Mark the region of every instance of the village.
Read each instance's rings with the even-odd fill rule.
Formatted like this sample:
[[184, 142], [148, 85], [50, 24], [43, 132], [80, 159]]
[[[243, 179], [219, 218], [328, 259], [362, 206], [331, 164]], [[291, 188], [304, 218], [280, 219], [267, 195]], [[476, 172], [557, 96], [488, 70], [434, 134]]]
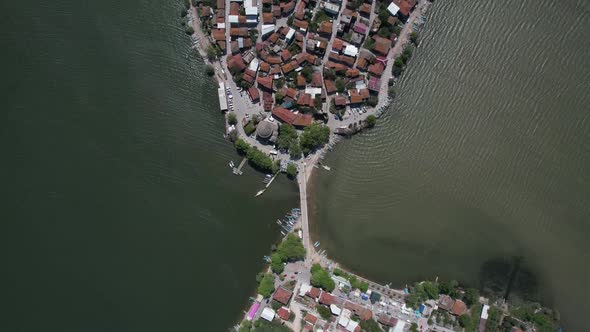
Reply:
[[[212, 73], [218, 80], [219, 109], [226, 114], [227, 122], [226, 134], [234, 143], [239, 139], [276, 160], [297, 162], [301, 157], [312, 154], [335, 139], [333, 134], [349, 135], [375, 125], [376, 119], [384, 112], [391, 101], [396, 77], [409, 58], [417, 42], [417, 32], [424, 23], [424, 13], [430, 1], [398, 0], [387, 2], [366, 0], [348, 1], [291, 0], [287, 1], [265, 0], [195, 0], [188, 15], [194, 44], [211, 63]], [[329, 135], [324, 135], [319, 139], [306, 140], [300, 137], [309, 127], [318, 132], [318, 127], [329, 128]]]

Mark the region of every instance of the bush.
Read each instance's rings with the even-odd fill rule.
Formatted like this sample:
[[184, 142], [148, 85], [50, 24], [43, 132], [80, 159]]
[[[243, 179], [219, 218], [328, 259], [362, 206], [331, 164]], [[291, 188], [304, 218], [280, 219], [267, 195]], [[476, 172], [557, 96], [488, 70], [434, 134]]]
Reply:
[[265, 274], [259, 285], [257, 292], [266, 298], [270, 297], [274, 291], [274, 276], [271, 274], [266, 273], [268, 274]]
[[255, 132], [256, 128], [251, 121], [244, 126], [244, 130], [246, 134], [247, 135], [249, 136]]
[[289, 147], [289, 153], [291, 158], [296, 160], [300, 158], [302, 153], [302, 150], [299, 141], [293, 141], [291, 145]]
[[411, 32], [409, 38], [410, 42], [417, 46], [418, 46], [419, 42], [418, 40], [419, 34], [416, 32]]
[[322, 306], [321, 305], [316, 308], [320, 316], [325, 320], [327, 320], [331, 318], [331, 310], [324, 306]]
[[341, 93], [344, 92], [345, 86], [344, 81], [340, 78], [339, 78], [335, 80], [335, 85], [337, 92]]
[[288, 124], [281, 124], [277, 141], [277, 145], [280, 150], [287, 151], [290, 147], [293, 142], [296, 141], [298, 137], [297, 132], [294, 127]]
[[214, 66], [208, 65], [205, 68], [205, 72], [207, 76], [211, 77], [214, 76], [215, 72], [214, 68], [212, 67]]
[[370, 128], [374, 127], [376, 123], [376, 116], [374, 115], [370, 115], [366, 118], [367, 124], [367, 126]]
[[228, 124], [232, 125], [236, 125], [238, 122], [237, 117], [235, 113], [229, 113], [227, 117]]
[[186, 30], [185, 30], [187, 34], [191, 35], [195, 32], [192, 26], [191, 25], [187, 25], [186, 28]]
[[369, 320], [364, 320], [360, 322], [360, 325], [363, 331], [368, 332], [383, 332], [378, 323], [373, 319], [367, 319]]
[[297, 175], [298, 171], [296, 165], [293, 163], [289, 163], [286, 170], [287, 176], [291, 179], [295, 179]]

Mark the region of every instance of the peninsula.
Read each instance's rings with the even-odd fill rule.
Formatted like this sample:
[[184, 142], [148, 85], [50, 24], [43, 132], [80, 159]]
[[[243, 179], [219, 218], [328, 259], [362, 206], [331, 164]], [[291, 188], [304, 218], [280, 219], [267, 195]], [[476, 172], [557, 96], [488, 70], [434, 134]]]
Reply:
[[[425, 13], [432, 2], [425, 0], [190, 0], [182, 14], [195, 47], [207, 62], [207, 74], [217, 79], [220, 110], [226, 117], [226, 135], [245, 158], [233, 173], [241, 174], [240, 170], [246, 160], [256, 169], [271, 174], [283, 171], [298, 182], [301, 208], [295, 208], [277, 223], [284, 229], [282, 241], [266, 259], [271, 266], [258, 276], [259, 288], [251, 306], [235, 329], [241, 331], [409, 331], [496, 331], [501, 327], [507, 331], [532, 330], [555, 327], [558, 320], [554, 312], [531, 305], [515, 307], [509, 306], [500, 299], [481, 298], [477, 290], [458, 287], [456, 282], [426, 281], [398, 290], [370, 281], [346, 271], [328, 258], [317, 240], [314, 244], [310, 238], [307, 205], [307, 184], [313, 170], [339, 135], [350, 135], [375, 125], [377, 119], [388, 107], [395, 94], [394, 86], [418, 43], [418, 33], [425, 22]], [[268, 185], [275, 178], [269, 175]]]

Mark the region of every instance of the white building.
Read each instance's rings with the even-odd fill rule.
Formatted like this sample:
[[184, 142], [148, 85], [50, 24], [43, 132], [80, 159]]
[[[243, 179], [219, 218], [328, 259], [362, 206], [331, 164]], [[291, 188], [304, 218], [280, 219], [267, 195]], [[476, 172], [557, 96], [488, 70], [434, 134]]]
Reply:
[[312, 96], [321, 95], [322, 89], [323, 88], [313, 87], [306, 87], [305, 89], [305, 93], [312, 95]]
[[344, 52], [342, 53], [348, 56], [355, 57], [357, 56], [359, 51], [357, 47], [351, 44], [350, 44], [346, 46]]
[[261, 30], [261, 36], [264, 36], [273, 33], [275, 30], [275, 25], [273, 24], [264, 24], [266, 25], [262, 25]]
[[398, 12], [400, 8], [395, 4], [392, 1], [387, 8], [388, 12], [393, 16], [397, 15]]
[[219, 102], [221, 111], [225, 111], [228, 109], [226, 96], [225, 87], [223, 82], [221, 82], [219, 83], [218, 94]]
[[237, 15], [228, 15], [228, 22], [231, 24], [239, 24], [239, 16]]
[[275, 315], [275, 311], [271, 308], [269, 307], [265, 307], [262, 312], [260, 317], [270, 322], [271, 321], [273, 320]]
[[286, 33], [286, 38], [287, 42], [290, 42], [292, 39], [295, 33], [295, 30], [293, 28], [289, 28], [289, 30], [287, 34]]

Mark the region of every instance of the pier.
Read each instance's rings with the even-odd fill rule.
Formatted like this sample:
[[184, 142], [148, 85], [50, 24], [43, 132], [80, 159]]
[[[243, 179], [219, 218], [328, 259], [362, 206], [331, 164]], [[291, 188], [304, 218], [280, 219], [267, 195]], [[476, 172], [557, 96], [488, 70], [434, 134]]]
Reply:
[[241, 170], [242, 168], [245, 164], [247, 160], [248, 159], [244, 157], [243, 159], [237, 168], [235, 166], [233, 169], [233, 174], [237, 175], [241, 175], [244, 173]]

